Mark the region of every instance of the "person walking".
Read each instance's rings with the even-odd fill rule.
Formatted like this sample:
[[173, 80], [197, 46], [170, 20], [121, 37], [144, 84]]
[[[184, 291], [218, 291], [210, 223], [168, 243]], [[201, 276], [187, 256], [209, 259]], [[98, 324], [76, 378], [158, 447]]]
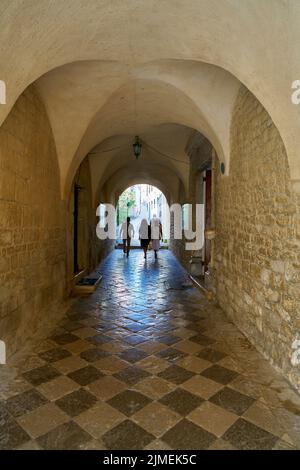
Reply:
[[160, 247], [160, 241], [162, 237], [162, 225], [159, 219], [154, 215], [151, 221], [151, 232], [152, 248], [154, 251], [155, 260], [157, 257], [157, 253]]
[[130, 222], [130, 217], [127, 217], [126, 221], [123, 222], [121, 226], [120, 232], [120, 236], [123, 240], [123, 251], [124, 255], [126, 252], [127, 258], [129, 255], [131, 241], [131, 239], [134, 235], [134, 228], [132, 224]]
[[150, 226], [145, 218], [143, 219], [142, 219], [139, 230], [139, 237], [141, 245], [144, 251], [144, 257], [146, 260], [147, 256], [147, 252], [151, 237], [151, 230]]

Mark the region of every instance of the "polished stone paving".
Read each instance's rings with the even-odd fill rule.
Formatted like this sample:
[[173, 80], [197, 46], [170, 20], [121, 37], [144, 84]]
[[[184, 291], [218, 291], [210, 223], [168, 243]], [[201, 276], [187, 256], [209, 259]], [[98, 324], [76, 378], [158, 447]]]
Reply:
[[140, 250], [133, 250], [128, 259], [118, 250], [110, 255], [98, 269], [103, 275], [102, 283], [93, 295], [76, 300], [59, 326], [48, 338], [40, 342], [24, 358], [14, 360], [13, 366], [0, 366], [0, 449], [300, 449], [300, 398], [290, 386], [249, 343], [247, 339], [225, 317], [219, 308], [206, 300], [199, 290], [192, 286], [185, 272], [170, 252], [161, 250], [158, 260], [152, 259], [151, 252], [146, 262]]

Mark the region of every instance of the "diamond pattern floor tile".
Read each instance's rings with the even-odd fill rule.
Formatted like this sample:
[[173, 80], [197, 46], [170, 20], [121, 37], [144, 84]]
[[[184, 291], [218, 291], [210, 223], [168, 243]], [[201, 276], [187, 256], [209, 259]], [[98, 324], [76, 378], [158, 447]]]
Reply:
[[267, 384], [284, 383], [286, 397], [294, 393], [282, 379], [214, 305], [206, 300], [202, 293], [190, 285], [187, 275], [169, 251], [161, 251], [156, 262], [149, 256], [146, 264], [139, 249], [132, 251], [128, 259], [117, 249], [96, 269], [104, 277], [96, 292], [88, 297], [78, 298], [70, 307], [65, 317], [47, 339], [42, 340], [16, 364], [17, 376], [9, 385], [0, 389], [0, 449], [92, 449], [123, 450], [146, 449], [150, 450], [198, 449], [300, 449], [300, 432], [297, 426], [300, 409], [293, 401], [293, 414], [287, 410], [277, 389]]

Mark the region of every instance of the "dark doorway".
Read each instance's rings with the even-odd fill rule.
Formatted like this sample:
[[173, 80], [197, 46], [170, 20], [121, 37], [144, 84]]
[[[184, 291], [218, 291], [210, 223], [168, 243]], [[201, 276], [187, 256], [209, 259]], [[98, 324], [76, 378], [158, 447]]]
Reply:
[[74, 274], [76, 274], [79, 272], [78, 257], [78, 225], [79, 203], [79, 195], [81, 187], [77, 184], [75, 184], [74, 187], [74, 201], [73, 222], [73, 252], [74, 256], [73, 267]]
[[[205, 174], [204, 179], [205, 184], [204, 188], [205, 218], [205, 229], [210, 229], [212, 225], [212, 173], [211, 169], [207, 169], [204, 173]], [[211, 259], [211, 240], [205, 239], [204, 254], [204, 273], [208, 271], [208, 267]]]

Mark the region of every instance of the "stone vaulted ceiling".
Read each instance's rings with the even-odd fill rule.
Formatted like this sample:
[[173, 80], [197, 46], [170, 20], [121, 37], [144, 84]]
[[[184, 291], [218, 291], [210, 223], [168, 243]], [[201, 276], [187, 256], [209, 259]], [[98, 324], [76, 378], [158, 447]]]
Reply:
[[[291, 176], [295, 183], [300, 179], [299, 149], [300, 145], [300, 110], [291, 103], [291, 82], [300, 77], [300, 62], [296, 52], [300, 47], [300, 2], [293, 0], [254, 0], [247, 2], [236, 0], [185, 0], [178, 2], [167, 0], [117, 0], [113, 2], [106, 0], [36, 0], [2, 0], [0, 4], [0, 78], [7, 83], [7, 106], [0, 106], [0, 122], [3, 122], [18, 97], [34, 81], [45, 104], [53, 131], [60, 168], [62, 195], [67, 197], [75, 173], [82, 160], [89, 154], [94, 193], [99, 195], [99, 184], [108, 187], [119, 177], [123, 182], [118, 190], [137, 176], [146, 181], [147, 177], [158, 184], [165, 185], [167, 175], [172, 188], [181, 184], [186, 188], [188, 179], [185, 146], [194, 129], [209, 139], [229, 172], [231, 113], [239, 87], [243, 83], [264, 105], [279, 130], [288, 154]], [[154, 148], [181, 161], [167, 159], [148, 148], [143, 150], [143, 160], [136, 166], [133, 159], [131, 145], [136, 134]]]

